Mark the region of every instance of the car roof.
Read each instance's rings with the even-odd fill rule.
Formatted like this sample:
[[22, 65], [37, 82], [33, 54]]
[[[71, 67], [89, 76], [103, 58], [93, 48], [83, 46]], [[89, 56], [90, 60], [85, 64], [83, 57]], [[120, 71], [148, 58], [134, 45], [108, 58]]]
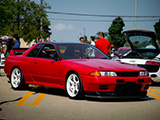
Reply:
[[87, 43], [82, 43], [70, 42], [42, 42], [38, 44], [87, 44], [90, 45]]

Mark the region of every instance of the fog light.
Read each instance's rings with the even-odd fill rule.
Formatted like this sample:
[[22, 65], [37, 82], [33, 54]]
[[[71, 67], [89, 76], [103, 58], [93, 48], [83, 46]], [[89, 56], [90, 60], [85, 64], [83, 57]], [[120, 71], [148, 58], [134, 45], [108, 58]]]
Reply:
[[138, 82], [144, 82], [144, 79], [138, 79]]
[[124, 82], [124, 79], [116, 79], [116, 82]]

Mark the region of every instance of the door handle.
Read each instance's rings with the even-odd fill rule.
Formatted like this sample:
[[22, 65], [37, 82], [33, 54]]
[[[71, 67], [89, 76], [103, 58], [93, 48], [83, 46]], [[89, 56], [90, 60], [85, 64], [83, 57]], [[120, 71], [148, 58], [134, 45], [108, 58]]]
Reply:
[[34, 64], [37, 64], [37, 62], [34, 62]]

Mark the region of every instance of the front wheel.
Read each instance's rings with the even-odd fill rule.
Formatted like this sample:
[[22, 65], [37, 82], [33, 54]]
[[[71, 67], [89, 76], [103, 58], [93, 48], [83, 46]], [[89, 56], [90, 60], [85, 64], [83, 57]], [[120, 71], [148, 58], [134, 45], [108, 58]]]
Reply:
[[24, 89], [28, 87], [27, 83], [26, 85], [25, 83], [22, 71], [18, 68], [14, 68], [11, 73], [11, 84], [12, 88], [16, 90], [20, 89]]
[[69, 75], [66, 82], [66, 89], [68, 94], [70, 98], [77, 99], [79, 99], [83, 97], [83, 87], [82, 82], [78, 74], [77, 73], [73, 73]]

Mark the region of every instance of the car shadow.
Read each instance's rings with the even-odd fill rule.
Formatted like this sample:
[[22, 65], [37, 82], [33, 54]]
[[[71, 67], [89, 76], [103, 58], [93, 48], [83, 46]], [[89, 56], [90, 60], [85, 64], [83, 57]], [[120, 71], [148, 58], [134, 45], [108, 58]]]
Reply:
[[29, 91], [33, 91], [34, 93], [32, 94], [42, 93], [54, 95], [58, 96], [67, 97], [68, 97], [68, 96], [65, 90], [60, 89], [56, 88], [47, 87], [39, 86], [36, 88], [35, 88], [32, 86], [28, 88]]
[[123, 98], [125, 99], [119, 98], [101, 98], [103, 99], [99, 98], [92, 98], [86, 97], [87, 102], [88, 101], [101, 102], [140, 102], [154, 100], [156, 99], [154, 98], [149, 97], [145, 98], [140, 98], [142, 99], [138, 98], [139, 99], [133, 98], [135, 99], [131, 98]]
[[151, 86], [154, 86], [157, 87], [155, 86], [160, 87], [160, 82], [153, 82], [153, 80]]
[[[69, 98], [66, 91], [61, 89], [48, 87], [39, 86], [36, 88], [33, 87], [35, 86], [31, 86], [27, 89], [30, 91], [31, 91], [35, 92], [33, 94], [43, 93], [53, 95], [64, 97], [68, 98], [69, 100]], [[131, 98], [133, 99], [128, 99], [114, 98], [115, 99], [111, 98], [113, 99], [105, 98], [95, 98], [85, 97], [82, 99], [77, 99], [80, 100], [88, 101], [101, 102], [139, 102], [146, 101], [155, 100], [155, 98], [149, 97], [144, 98], [140, 99], [135, 99]]]

